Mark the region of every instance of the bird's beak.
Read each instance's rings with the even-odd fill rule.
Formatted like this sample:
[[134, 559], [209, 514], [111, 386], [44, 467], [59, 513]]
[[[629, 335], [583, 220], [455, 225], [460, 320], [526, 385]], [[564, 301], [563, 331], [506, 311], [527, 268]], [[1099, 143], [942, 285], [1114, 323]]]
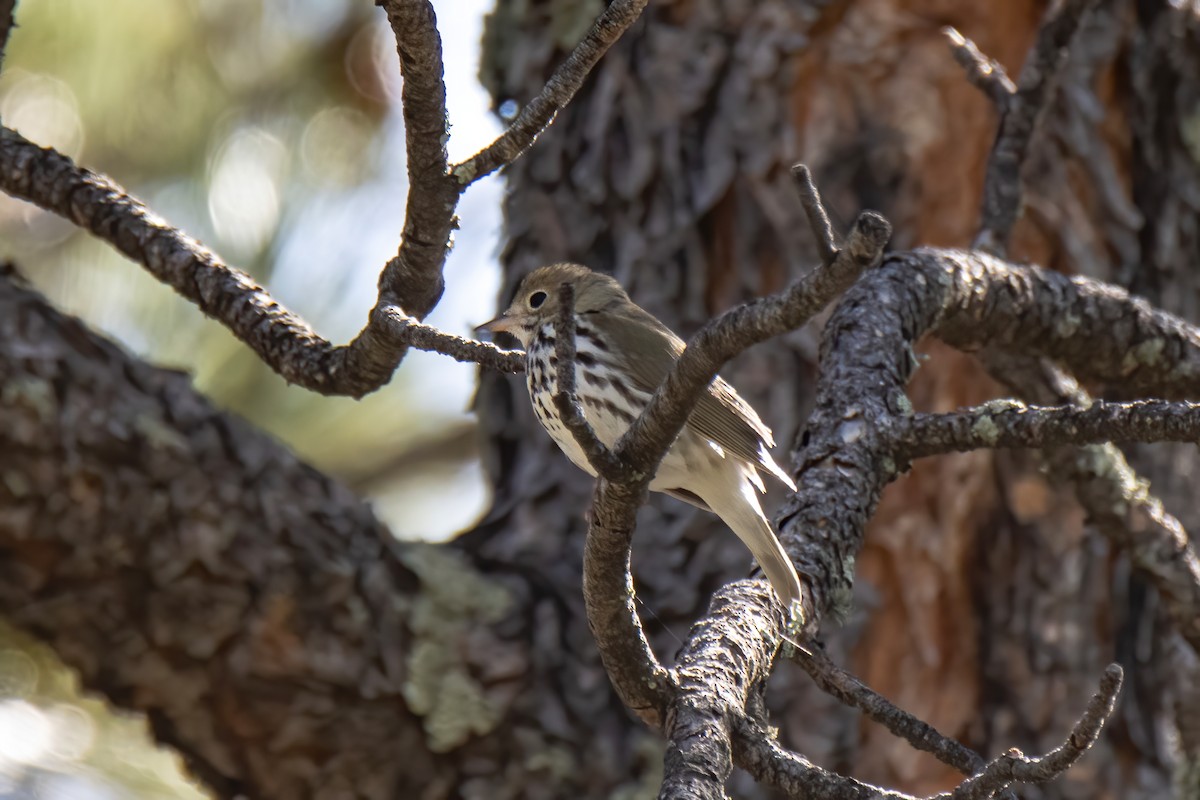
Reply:
[[494, 334], [499, 332], [508, 333], [512, 333], [512, 330], [516, 323], [514, 319], [505, 315], [501, 315], [492, 320], [475, 327], [475, 333], [485, 332]]

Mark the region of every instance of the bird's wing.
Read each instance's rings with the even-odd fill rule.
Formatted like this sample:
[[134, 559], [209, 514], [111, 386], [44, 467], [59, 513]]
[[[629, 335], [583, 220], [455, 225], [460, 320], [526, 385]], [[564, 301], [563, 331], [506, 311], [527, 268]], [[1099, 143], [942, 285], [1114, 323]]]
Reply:
[[[692, 430], [719, 445], [727, 452], [756, 466], [794, 491], [794, 483], [773, 460], [767, 450], [775, 445], [771, 430], [764, 424], [750, 405], [744, 401], [728, 383], [718, 376], [699, 399], [687, 423]], [[606, 333], [630, 367], [630, 374], [636, 388], [653, 394], [685, 348], [685, 343], [652, 315], [632, 303], [628, 309], [622, 309], [624, 320], [618, 319]]]

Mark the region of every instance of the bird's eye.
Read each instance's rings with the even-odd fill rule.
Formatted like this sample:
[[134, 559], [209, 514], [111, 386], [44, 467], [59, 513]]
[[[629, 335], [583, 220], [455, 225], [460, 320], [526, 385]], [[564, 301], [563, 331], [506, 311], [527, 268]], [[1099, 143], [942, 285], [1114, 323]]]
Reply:
[[542, 291], [536, 291], [529, 296], [528, 303], [531, 308], [536, 309], [543, 305], [543, 304], [547, 298], [546, 292]]

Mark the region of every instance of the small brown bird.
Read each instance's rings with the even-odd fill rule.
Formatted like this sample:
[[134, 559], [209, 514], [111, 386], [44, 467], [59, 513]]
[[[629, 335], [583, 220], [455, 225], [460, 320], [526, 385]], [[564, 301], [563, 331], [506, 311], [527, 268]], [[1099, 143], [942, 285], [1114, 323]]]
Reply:
[[[684, 342], [651, 314], [634, 303], [615, 279], [575, 264], [562, 263], [536, 269], [522, 280], [512, 303], [503, 315], [477, 329], [511, 333], [525, 348], [527, 385], [537, 418], [569, 459], [594, 477], [597, 473], [559, 416], [553, 398], [557, 391], [555, 337], [559, 287], [565, 282], [573, 286], [576, 321], [576, 387], [584, 415], [601, 442], [611, 448], [639, 414], [685, 348]], [[798, 575], [762, 511], [756, 492], [766, 491], [759, 471], [772, 476], [795, 492], [795, 484], [771, 458], [767, 449], [774, 446], [771, 431], [725, 381], [717, 377], [700, 398], [682, 432], [671, 447], [648, 487], [717, 514], [749, 548], [787, 609], [801, 597]]]

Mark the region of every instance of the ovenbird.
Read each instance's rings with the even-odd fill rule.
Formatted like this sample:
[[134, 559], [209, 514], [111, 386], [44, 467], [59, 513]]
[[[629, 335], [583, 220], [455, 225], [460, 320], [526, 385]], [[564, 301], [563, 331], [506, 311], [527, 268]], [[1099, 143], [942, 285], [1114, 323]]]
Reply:
[[[477, 329], [514, 334], [526, 351], [527, 388], [538, 420], [572, 462], [595, 477], [595, 473], [584, 452], [560, 418], [554, 400], [557, 389], [555, 330], [561, 284], [568, 283], [573, 289], [576, 330], [576, 390], [584, 415], [600, 441], [612, 448], [643, 408], [682, 352], [686, 344], [654, 316], [634, 303], [616, 280], [579, 265], [564, 263], [538, 268], [522, 279], [513, 302], [502, 315]], [[661, 463], [648, 487], [717, 514], [749, 548], [787, 609], [801, 596], [797, 573], [763, 513], [756, 492], [766, 491], [759, 472], [768, 474], [795, 491], [795, 484], [772, 459], [767, 448], [774, 446], [771, 431], [726, 382], [717, 377], [699, 399], [686, 424]]]

